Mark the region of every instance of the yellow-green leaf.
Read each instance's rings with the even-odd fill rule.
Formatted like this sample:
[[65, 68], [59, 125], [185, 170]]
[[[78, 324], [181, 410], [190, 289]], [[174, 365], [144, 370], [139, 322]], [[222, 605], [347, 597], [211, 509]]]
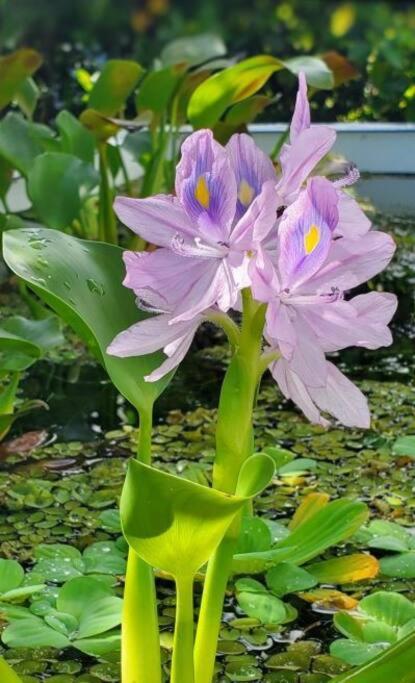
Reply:
[[377, 559], [370, 555], [361, 553], [344, 556], [315, 563], [306, 567], [307, 571], [313, 575], [320, 583], [328, 583], [339, 584], [350, 583], [376, 577], [379, 572], [379, 563]]
[[290, 530], [295, 529], [315, 514], [321, 509], [326, 506], [329, 500], [330, 496], [324, 493], [310, 493], [302, 501], [300, 505], [297, 509], [289, 525]]
[[13, 97], [26, 78], [32, 75], [40, 66], [42, 62], [42, 57], [37, 51], [29, 48], [23, 48], [0, 58], [0, 109], [4, 108], [13, 98]]
[[144, 71], [142, 67], [136, 62], [127, 60], [121, 60], [116, 59], [107, 61], [98, 79], [91, 90], [88, 103], [89, 107], [107, 116], [113, 116], [122, 110], [128, 97], [133, 90]]

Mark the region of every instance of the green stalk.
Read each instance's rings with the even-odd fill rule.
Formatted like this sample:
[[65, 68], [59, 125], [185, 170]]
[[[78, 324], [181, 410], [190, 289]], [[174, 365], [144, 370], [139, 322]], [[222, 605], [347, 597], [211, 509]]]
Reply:
[[[128, 557], [125, 586], [122, 626], [122, 654], [121, 658], [122, 672], [122, 683], [161, 683], [161, 671], [160, 644], [156, 595], [154, 576], [152, 568], [146, 563], [130, 548]], [[139, 440], [137, 458], [146, 464], [150, 464], [151, 458], [152, 409], [147, 412], [141, 411], [140, 418]]]
[[[243, 290], [243, 316], [239, 344], [227, 371], [222, 387], [218, 412], [216, 443], [216, 454], [213, 477], [214, 486], [219, 489], [228, 493], [234, 493], [240, 469], [243, 463], [253, 452], [253, 439], [252, 416], [261, 374], [261, 350], [265, 313], [265, 306], [252, 300], [249, 290]], [[238, 515], [209, 562], [204, 587], [194, 650], [195, 670], [195, 683], [211, 683], [213, 674], [225, 592], [240, 529], [241, 515]]]
[[[171, 683], [194, 683], [193, 647], [194, 639], [193, 600], [193, 577], [182, 576], [176, 580], [176, 617], [173, 650], [171, 677]], [[153, 680], [149, 678], [148, 683]]]
[[98, 143], [100, 183], [99, 192], [99, 236], [100, 240], [111, 244], [118, 244], [117, 225], [115, 215], [113, 209], [113, 194], [110, 182], [110, 174], [107, 155], [107, 147], [105, 142]]

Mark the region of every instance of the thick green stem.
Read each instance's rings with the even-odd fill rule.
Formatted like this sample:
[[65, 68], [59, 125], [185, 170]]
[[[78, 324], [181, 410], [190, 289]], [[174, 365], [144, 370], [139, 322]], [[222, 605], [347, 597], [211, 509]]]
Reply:
[[[128, 557], [124, 596], [124, 602], [122, 626], [122, 683], [161, 683], [161, 670], [160, 647], [156, 594], [154, 576], [152, 568], [139, 557], [131, 548]], [[147, 412], [142, 411], [140, 415], [140, 423], [138, 449], [137, 458], [148, 465], [151, 461], [152, 409]]]
[[[253, 438], [252, 415], [256, 400], [258, 385], [260, 379], [262, 335], [265, 315], [265, 307], [252, 300], [250, 292], [244, 289], [243, 296], [243, 316], [239, 344], [226, 374], [222, 388], [219, 405], [216, 440], [216, 456], [213, 477], [215, 487], [228, 493], [234, 493], [240, 469], [243, 463], [253, 452]], [[241, 520], [241, 515], [237, 516], [221, 543], [209, 562], [202, 599], [194, 652], [195, 660], [195, 683], [211, 683], [214, 669], [218, 636], [220, 627], [224, 596], [238, 537]]]
[[[193, 647], [194, 639], [193, 600], [193, 577], [180, 577], [176, 582], [176, 616], [171, 675], [171, 683], [194, 683]], [[153, 679], [148, 678], [148, 682]]]
[[99, 155], [100, 189], [99, 187], [99, 236], [101, 240], [108, 243], [117, 244], [118, 242], [116, 218], [112, 207], [113, 201], [113, 195], [109, 177], [109, 172], [106, 143], [99, 143], [98, 149]]

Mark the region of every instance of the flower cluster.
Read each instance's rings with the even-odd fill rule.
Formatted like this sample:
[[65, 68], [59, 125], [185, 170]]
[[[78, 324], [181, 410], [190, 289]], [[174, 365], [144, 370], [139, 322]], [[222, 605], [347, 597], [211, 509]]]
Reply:
[[267, 304], [264, 337], [271, 351], [270, 370], [284, 395], [294, 401], [312, 422], [328, 424], [321, 412], [330, 414], [347, 426], [369, 427], [370, 418], [365, 396], [326, 358], [326, 354], [354, 345], [374, 349], [391, 344], [391, 334], [387, 326], [396, 309], [396, 298], [393, 294], [373, 292], [350, 297], [349, 292], [383, 270], [393, 256], [395, 244], [389, 235], [372, 229], [369, 221], [353, 198], [342, 189], [359, 178], [353, 166], [344, 178], [333, 182], [323, 176], [310, 175], [335, 142], [335, 132], [328, 127], [311, 125], [305, 77], [301, 75], [288, 143], [282, 147], [278, 174], [270, 160], [245, 133], [234, 135], [225, 148], [214, 140], [210, 130], [201, 130], [189, 136], [183, 144], [181, 160], [177, 167], [175, 196], [159, 195], [144, 199], [116, 198], [115, 209], [121, 221], [142, 237], [160, 248], [152, 252], [125, 252], [124, 257], [127, 272], [124, 284], [135, 292], [139, 306], [157, 314], [120, 333], [109, 346], [108, 353], [120, 356], [144, 355], [162, 348], [167, 358], [146, 380], [155, 381], [176, 367], [187, 353], [199, 324], [217, 314], [240, 309], [240, 291], [250, 286], [254, 299]]

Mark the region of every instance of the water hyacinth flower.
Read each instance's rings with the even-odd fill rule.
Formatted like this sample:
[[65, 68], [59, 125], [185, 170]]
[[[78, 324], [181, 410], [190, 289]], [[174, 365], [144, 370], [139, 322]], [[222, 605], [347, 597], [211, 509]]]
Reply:
[[347, 426], [369, 427], [370, 417], [366, 399], [357, 387], [341, 373], [325, 355], [352, 346], [375, 349], [393, 342], [388, 324], [396, 309], [396, 297], [391, 294], [373, 292], [350, 298], [349, 293], [385, 268], [394, 254], [395, 244], [387, 234], [371, 229], [370, 222], [352, 197], [342, 189], [359, 177], [353, 166], [345, 177], [333, 182], [321, 176], [309, 176], [334, 143], [335, 134], [328, 126], [311, 126], [305, 79], [301, 74], [289, 142], [282, 149], [280, 161], [281, 173], [277, 175], [271, 162], [247, 135], [234, 135], [224, 148], [215, 141], [210, 131], [202, 130], [189, 136], [182, 147], [182, 158], [177, 168], [175, 196], [161, 195], [144, 199], [117, 198], [115, 208], [120, 219], [141, 236], [161, 247], [152, 253], [125, 252], [124, 256], [127, 272], [124, 284], [134, 290], [140, 306], [152, 310], [156, 315], [121, 332], [110, 345], [107, 352], [120, 356], [142, 355], [162, 348], [168, 359], [146, 379], [155, 381], [178, 365], [186, 354], [199, 325], [233, 309], [240, 310], [240, 290], [249, 286], [256, 301], [266, 304], [265, 342], [271, 354], [269, 368], [285, 397], [292, 399], [312, 422], [328, 424], [321, 412], [330, 414]]

